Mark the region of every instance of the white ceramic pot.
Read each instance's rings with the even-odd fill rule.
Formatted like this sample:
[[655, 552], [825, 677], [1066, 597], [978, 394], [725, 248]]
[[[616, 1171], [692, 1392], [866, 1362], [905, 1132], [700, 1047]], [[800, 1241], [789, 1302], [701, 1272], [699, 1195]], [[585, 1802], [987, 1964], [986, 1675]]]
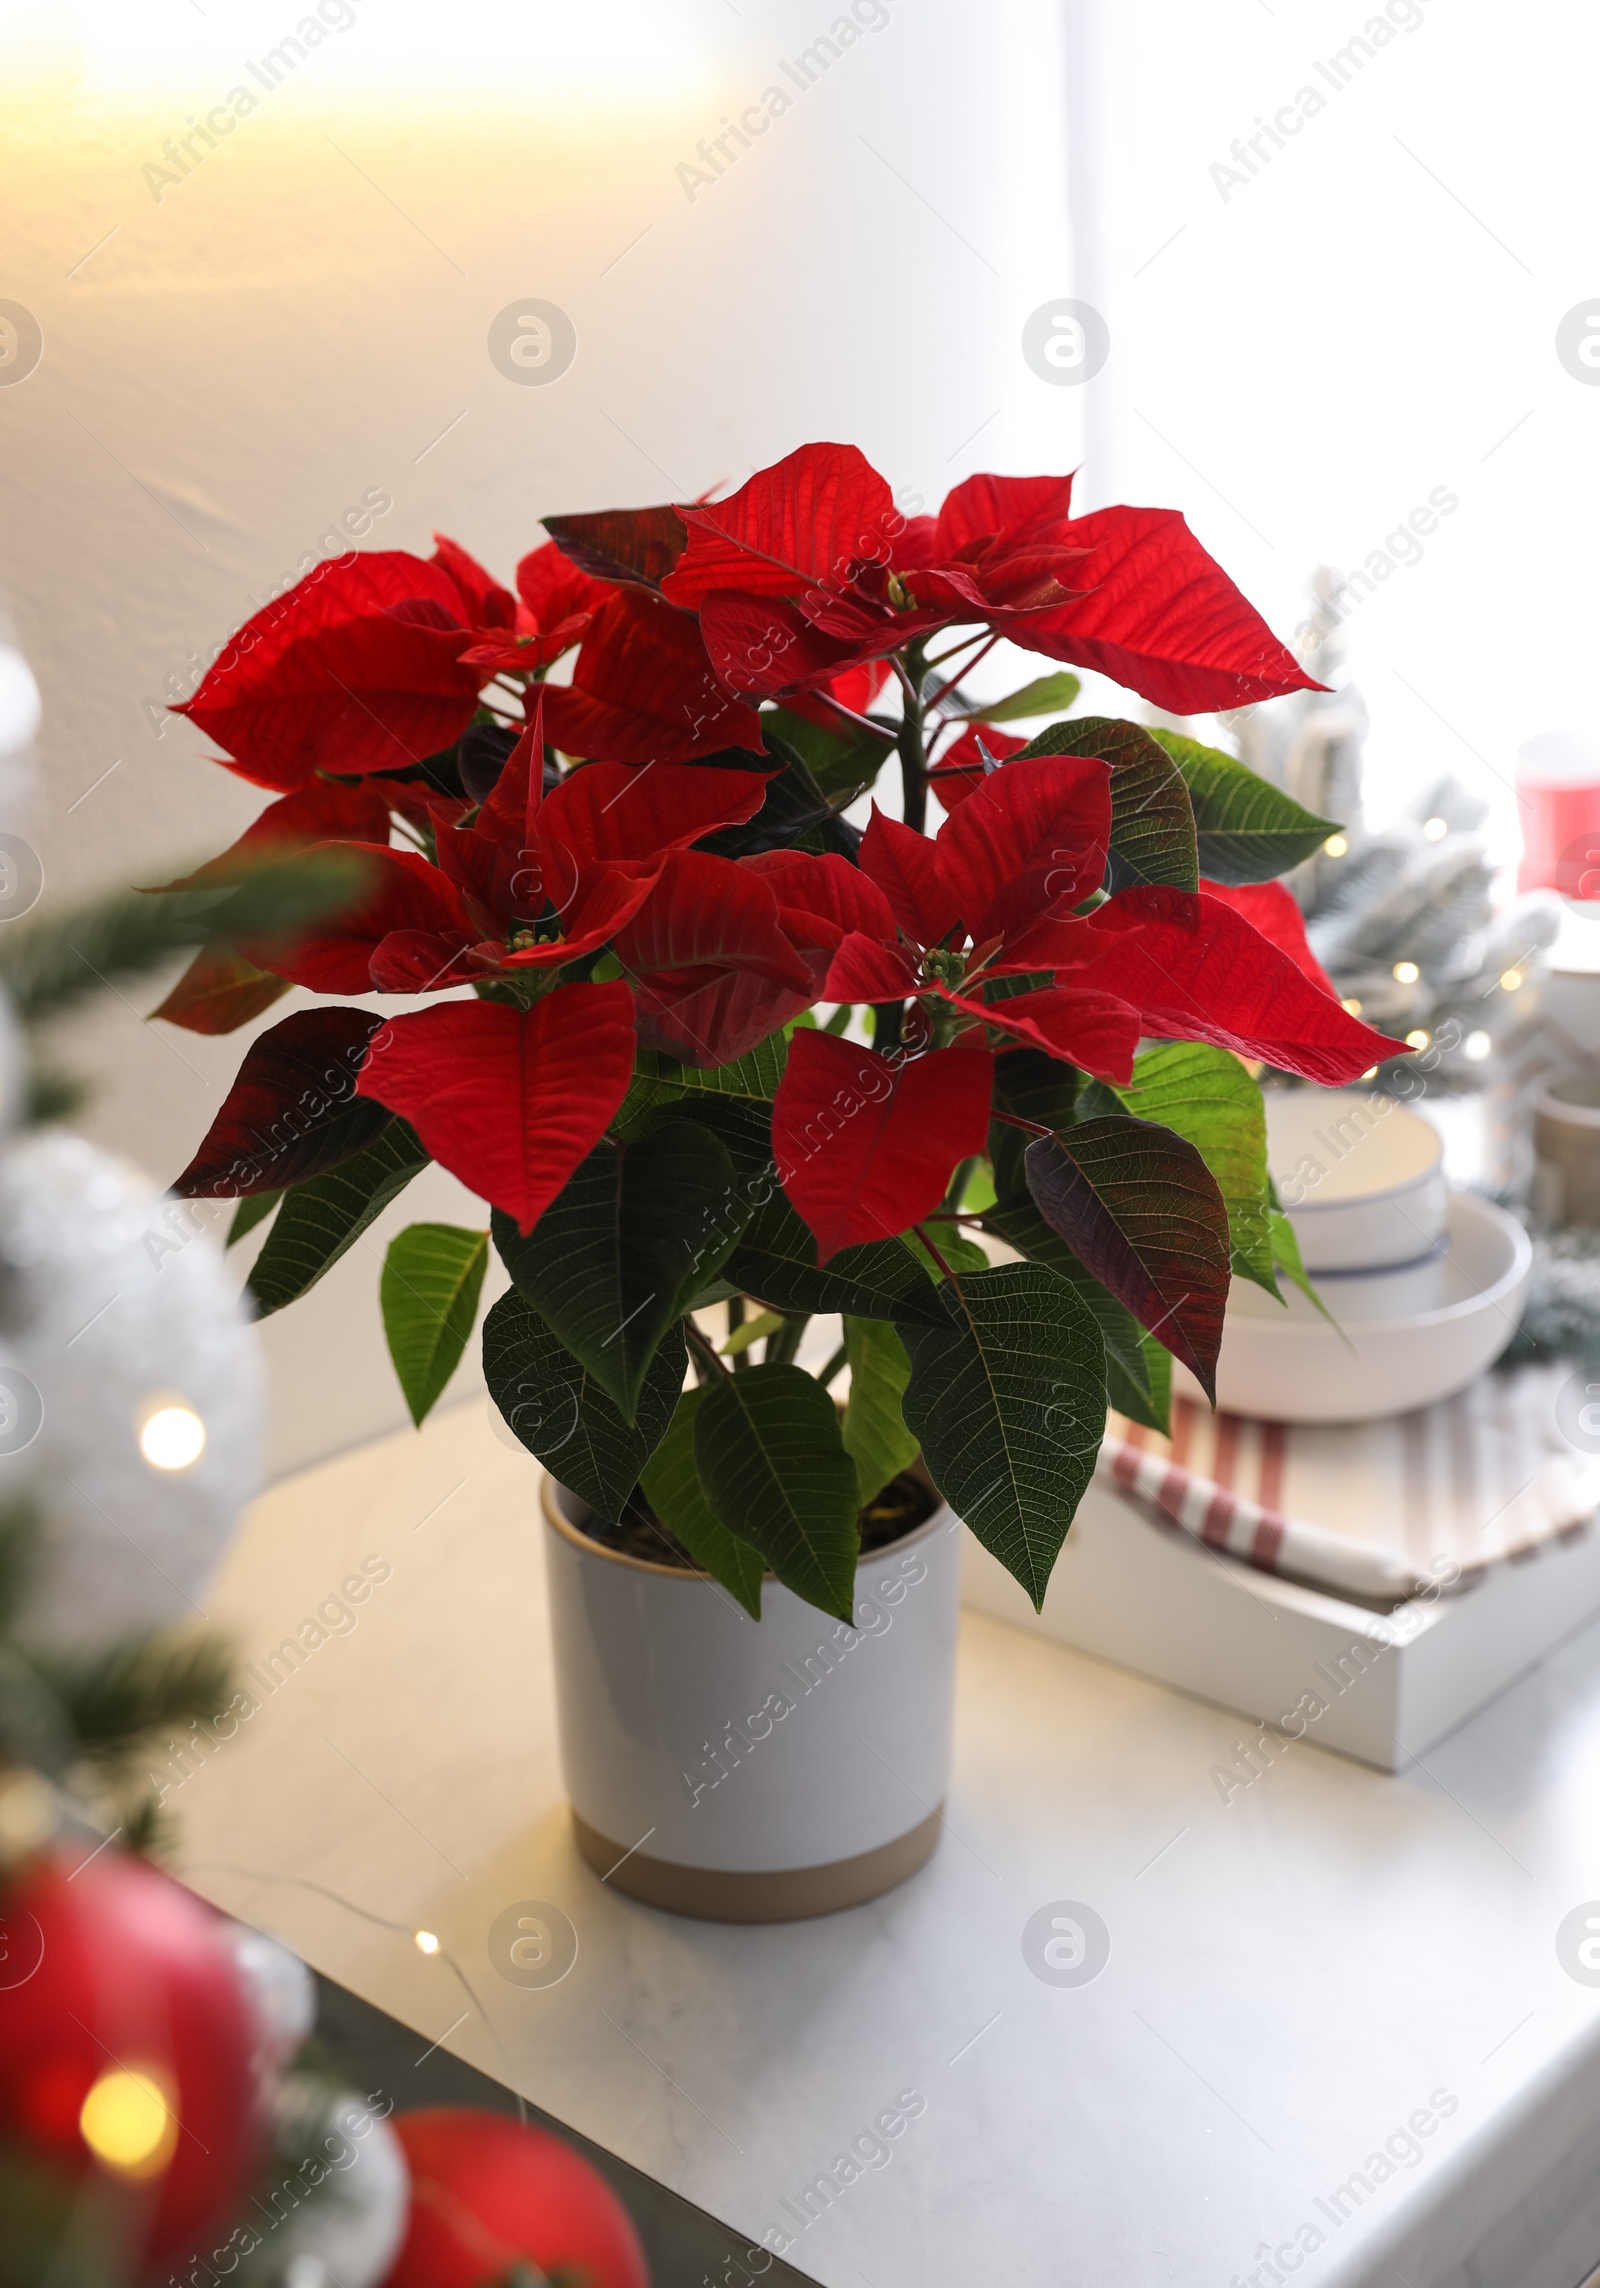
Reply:
[[547, 1477], [542, 1494], [562, 1763], [580, 1852], [616, 1888], [671, 1911], [730, 1921], [788, 1920], [853, 1906], [894, 1886], [923, 1865], [938, 1839], [950, 1763], [961, 1527], [947, 1506], [857, 1567], [853, 1627], [833, 1620], [767, 1577], [758, 1624], [711, 1578], [605, 1549], [575, 1529], [586, 1505]]
[[[1216, 1377], [1218, 1410], [1251, 1417], [1298, 1422], [1344, 1422], [1382, 1417], [1426, 1406], [1463, 1388], [1493, 1363], [1510, 1342], [1520, 1320], [1531, 1269], [1531, 1246], [1524, 1228], [1508, 1213], [1469, 1193], [1449, 1195], [1441, 1301], [1433, 1308], [1381, 1315], [1383, 1278], [1322, 1284], [1319, 1291], [1342, 1325], [1330, 1326], [1296, 1290], [1286, 1287], [1284, 1309], [1254, 1285], [1235, 1280], [1229, 1298]], [[1180, 1364], [1173, 1379], [1186, 1396], [1201, 1398], [1200, 1387]]]

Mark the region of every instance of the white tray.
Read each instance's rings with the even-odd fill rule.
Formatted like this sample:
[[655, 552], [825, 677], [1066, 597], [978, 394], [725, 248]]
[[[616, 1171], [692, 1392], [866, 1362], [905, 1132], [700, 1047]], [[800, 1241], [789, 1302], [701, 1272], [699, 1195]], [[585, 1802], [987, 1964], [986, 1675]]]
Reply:
[[[1278, 1737], [1240, 1733], [1248, 1757], [1231, 1768], [1241, 1786], [1283, 1752], [1294, 1735], [1392, 1772], [1405, 1768], [1600, 1610], [1600, 1533], [1593, 1525], [1499, 1564], [1468, 1588], [1383, 1615], [1255, 1569], [1157, 1525], [1098, 1482], [1087, 1491], [1053, 1574], [1042, 1614], [970, 1533], [964, 1535], [963, 1598], [973, 1608], [1271, 1725]], [[1232, 1800], [1227, 1766], [1214, 1772], [1219, 1793]]]

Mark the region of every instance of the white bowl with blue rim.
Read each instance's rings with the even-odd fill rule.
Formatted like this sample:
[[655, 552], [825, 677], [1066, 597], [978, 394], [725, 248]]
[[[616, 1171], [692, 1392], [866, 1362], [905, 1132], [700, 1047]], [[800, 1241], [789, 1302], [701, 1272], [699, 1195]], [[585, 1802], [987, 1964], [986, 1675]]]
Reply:
[[1441, 1139], [1431, 1124], [1387, 1096], [1309, 1088], [1273, 1092], [1266, 1098], [1267, 1158], [1281, 1200], [1294, 1227], [1306, 1269], [1314, 1277], [1365, 1278], [1437, 1261], [1446, 1229], [1448, 1196]]
[[[1218, 1408], [1229, 1413], [1289, 1422], [1332, 1423], [1374, 1419], [1426, 1407], [1468, 1386], [1500, 1356], [1519, 1326], [1531, 1269], [1531, 1246], [1522, 1225], [1502, 1209], [1465, 1191], [1447, 1195], [1446, 1220], [1429, 1303], [1417, 1309], [1414, 1269], [1343, 1282], [1324, 1274], [1315, 1284], [1338, 1325], [1330, 1324], [1293, 1288], [1285, 1287], [1284, 1308], [1249, 1282], [1235, 1280], [1229, 1298], [1216, 1378]], [[1181, 1366], [1174, 1373], [1188, 1396], [1199, 1397], [1198, 1386]]]
[[[1217, 1371], [1217, 1403], [1223, 1411], [1268, 1419], [1333, 1423], [1378, 1418], [1427, 1406], [1463, 1388], [1494, 1362], [1516, 1331], [1526, 1296], [1532, 1253], [1524, 1228], [1503, 1210], [1446, 1186], [1437, 1131], [1392, 1099], [1311, 1088], [1268, 1095], [1268, 1162], [1328, 1319], [1283, 1279], [1283, 1305], [1246, 1281], [1232, 1284]], [[1180, 1367], [1177, 1380], [1192, 1397], [1199, 1389]]]

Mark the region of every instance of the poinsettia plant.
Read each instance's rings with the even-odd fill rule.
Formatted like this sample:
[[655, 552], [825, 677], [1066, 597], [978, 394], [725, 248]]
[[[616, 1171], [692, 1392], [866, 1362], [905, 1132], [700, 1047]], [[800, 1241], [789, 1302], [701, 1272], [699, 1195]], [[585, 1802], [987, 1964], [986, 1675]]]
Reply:
[[[393, 1357], [418, 1422], [451, 1376], [475, 1319], [491, 1237], [512, 1280], [482, 1329], [488, 1385], [517, 1436], [603, 1517], [638, 1502], [756, 1614], [765, 1570], [826, 1611], [849, 1617], [862, 1506], [915, 1461], [1038, 1603], [1115, 1408], [1161, 1426], [1175, 1357], [1211, 1391], [1229, 1279], [1298, 1270], [1268, 1179], [1255, 1062], [1335, 1085], [1395, 1047], [1346, 1012], [1308, 950], [1293, 900], [1272, 880], [1334, 831], [1222, 752], [1120, 719], [1068, 715], [1025, 743], [1006, 723], [1065, 713], [1088, 666], [1171, 712], [1237, 707], [1308, 681], [1175, 513], [1118, 507], [1074, 518], [1068, 479], [972, 477], [934, 515], [906, 516], [857, 450], [816, 444], [757, 474], [728, 500], [549, 518], [511, 593], [448, 539], [433, 554], [359, 553], [321, 569], [242, 628], [183, 709], [274, 802], [194, 883], [224, 883], [285, 851], [332, 843], [366, 870], [335, 922], [208, 944], [157, 1013], [200, 1032], [231, 1030], [290, 989], [433, 999], [389, 1016], [352, 1004], [303, 1008], [259, 1036], [177, 1192], [239, 1199], [234, 1235], [274, 1216], [248, 1284], [263, 1314], [304, 1294], [431, 1159], [489, 1204], [490, 1232], [418, 1223], [390, 1246], [380, 1291]], [[1002, 637], [1063, 665], [999, 703], [969, 698], [970, 673]], [[808, 1321], [837, 1313], [845, 1339], [816, 1376], [795, 1363]], [[893, 763], [900, 810], [845, 817]], [[842, 1412], [829, 1386], [847, 1358], [852, 1378]]]

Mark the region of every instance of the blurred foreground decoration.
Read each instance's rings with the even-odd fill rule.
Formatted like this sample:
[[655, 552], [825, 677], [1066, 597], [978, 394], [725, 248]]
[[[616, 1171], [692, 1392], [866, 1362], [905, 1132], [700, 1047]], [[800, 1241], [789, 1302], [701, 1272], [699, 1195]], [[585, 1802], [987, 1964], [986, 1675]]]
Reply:
[[0, 1144], [0, 1408], [9, 1402], [12, 1430], [0, 1429], [0, 1496], [31, 1500], [46, 1522], [29, 1585], [13, 1623], [24, 1639], [84, 1653], [104, 1648], [134, 1631], [186, 1622], [199, 1612], [203, 1585], [258, 1485], [264, 1414], [264, 1376], [258, 1348], [217, 1245], [199, 1215], [168, 1200], [157, 1185], [116, 1157], [56, 1128], [40, 1128]]
[[[257, 1484], [265, 1396], [256, 1340], [202, 1215], [120, 1160], [56, 1125], [84, 1092], [48, 1062], [47, 1030], [53, 1017], [213, 935], [221, 918], [256, 908], [253, 919], [328, 905], [330, 887], [286, 874], [181, 897], [114, 897], [61, 915], [35, 912], [44, 870], [22, 833], [38, 698], [20, 655], [0, 647], [0, 2288], [133, 2288], [209, 2258], [272, 2157], [282, 2069], [245, 1935], [135, 1853], [161, 1841], [163, 1785], [148, 1769], [203, 1732], [213, 1750], [234, 1695], [229, 1649], [203, 1625], [202, 1588]], [[368, 2283], [385, 2267], [402, 2231], [404, 2168], [394, 2148], [389, 2223]]]
[[227, 1650], [203, 1629], [202, 1588], [258, 1484], [265, 1386], [255, 1338], [202, 1213], [56, 1123], [82, 1090], [48, 1062], [49, 1025], [60, 1014], [240, 922], [279, 926], [348, 895], [348, 870], [322, 876], [278, 865], [197, 893], [143, 898], [123, 894], [59, 914], [32, 912], [0, 924], [0, 1761], [42, 1772], [89, 1829], [144, 1846], [155, 1841], [163, 1789], [145, 1771], [186, 1727], [213, 1726], [232, 1701]]
[[15, 1861], [0, 1879], [7, 1942], [0, 2001], [0, 2274], [7, 2288], [102, 2288], [152, 2277], [210, 2252], [254, 2174], [263, 2128], [253, 2056], [257, 2033], [251, 1997], [223, 1935], [222, 1919], [148, 1863], [116, 1850], [95, 1855], [65, 1838], [32, 1851], [17, 1831], [26, 1781], [7, 1788]]
[[405, 2155], [386, 2119], [393, 2098], [361, 2098], [316, 2065], [314, 1985], [303, 1964], [273, 1940], [225, 1917], [143, 1859], [83, 1833], [68, 1803], [35, 1775], [15, 1766], [0, 1774], [0, 2288], [143, 2288], [229, 2276], [247, 2288], [378, 2288], [405, 2236], [410, 2194]]
[[240, 1720], [228, 1648], [202, 1625], [204, 1584], [256, 1485], [264, 1385], [254, 1334], [201, 1212], [55, 1123], [77, 1083], [50, 1071], [40, 1050], [48, 1020], [89, 994], [213, 936], [227, 912], [279, 925], [348, 894], [348, 874], [281, 866], [195, 896], [109, 899], [64, 916], [0, 926], [0, 2288], [134, 2288], [226, 2276], [243, 2288], [375, 2288], [437, 2262], [478, 2280], [487, 2246], [498, 2287], [649, 2288], [645, 2263], [626, 2213], [594, 2170], [556, 2139], [474, 2112], [427, 2115], [429, 2199], [416, 2214], [404, 2141], [388, 2123], [393, 2097], [343, 2088], [318, 2062], [312, 1981], [301, 1963], [269, 1937], [227, 1920], [138, 1854], [167, 1840], [163, 1803], [174, 1761], [223, 1753]]

